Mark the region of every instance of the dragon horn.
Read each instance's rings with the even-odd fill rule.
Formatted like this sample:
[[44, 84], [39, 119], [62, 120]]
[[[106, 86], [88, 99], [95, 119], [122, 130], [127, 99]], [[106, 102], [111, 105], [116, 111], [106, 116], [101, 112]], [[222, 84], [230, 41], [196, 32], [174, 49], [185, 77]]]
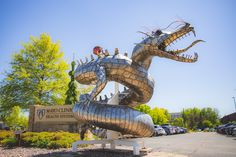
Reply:
[[105, 56], [109, 56], [110, 55], [107, 49], [105, 49]]
[[152, 38], [154, 38], [152, 36], [144, 32], [140, 31], [136, 32], [139, 33], [140, 33]]
[[111, 98], [114, 94], [112, 93], [110, 93]]
[[119, 49], [117, 48], [115, 48], [115, 55], [119, 54]]
[[81, 58], [80, 61], [82, 65], [83, 63], [82, 59]]
[[78, 59], [77, 62], [78, 66], [80, 66], [80, 63]]
[[91, 59], [93, 62], [94, 59], [93, 55], [91, 53]]
[[105, 95], [105, 100], [109, 99], [108, 98], [106, 94]]

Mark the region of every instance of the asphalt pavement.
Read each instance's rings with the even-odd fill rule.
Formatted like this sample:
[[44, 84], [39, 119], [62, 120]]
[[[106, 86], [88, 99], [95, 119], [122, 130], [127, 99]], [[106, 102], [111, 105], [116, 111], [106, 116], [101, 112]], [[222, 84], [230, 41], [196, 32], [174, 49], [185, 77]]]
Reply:
[[180, 155], [180, 156], [197, 157], [236, 157], [236, 137], [229, 136], [223, 135], [213, 132], [199, 132], [195, 133], [191, 133], [183, 134], [168, 136], [155, 137], [149, 138], [145, 138], [145, 145], [148, 147], [153, 149], [153, 157], [154, 155], [155, 157], [154, 152], [165, 153], [170, 153], [177, 156]]

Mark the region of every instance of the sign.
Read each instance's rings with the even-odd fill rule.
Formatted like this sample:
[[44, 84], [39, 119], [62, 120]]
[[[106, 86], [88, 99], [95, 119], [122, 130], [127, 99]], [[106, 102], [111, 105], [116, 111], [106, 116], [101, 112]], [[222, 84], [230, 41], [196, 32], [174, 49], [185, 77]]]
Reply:
[[36, 106], [35, 109], [35, 118], [34, 116], [35, 122], [41, 122], [45, 121], [50, 122], [56, 122], [54, 121], [61, 122], [77, 122], [77, 121], [74, 117], [72, 110], [72, 107], [74, 106], [68, 105], [58, 105], [54, 106]]

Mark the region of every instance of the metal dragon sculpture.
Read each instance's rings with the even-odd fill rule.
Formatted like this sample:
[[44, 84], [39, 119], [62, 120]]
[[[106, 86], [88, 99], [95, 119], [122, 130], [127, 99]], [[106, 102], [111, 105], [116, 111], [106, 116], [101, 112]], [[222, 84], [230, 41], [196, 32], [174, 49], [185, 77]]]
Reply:
[[[198, 61], [198, 56], [196, 52], [193, 57], [186, 55], [179, 55], [185, 52], [194, 45], [203, 40], [196, 40], [191, 45], [184, 49], [167, 51], [168, 46], [179, 39], [192, 32], [195, 36], [194, 28], [189, 23], [185, 23], [173, 32], [166, 32], [158, 29], [150, 34], [146, 34], [146, 38], [135, 46], [132, 53], [132, 57], [128, 59], [127, 54], [123, 55], [119, 54], [118, 50], [116, 50], [114, 55], [111, 55], [106, 51], [103, 56], [96, 59], [92, 57], [91, 61], [78, 65], [74, 77], [79, 83], [89, 85], [96, 85], [90, 94], [81, 95], [80, 100], [73, 108], [74, 115], [76, 119], [83, 121], [91, 125], [106, 129], [117, 131], [123, 134], [131, 134], [139, 136], [147, 137], [152, 135], [154, 131], [153, 122], [150, 116], [132, 108], [142, 103], [146, 103], [152, 98], [154, 86], [154, 81], [151, 77], [148, 72], [153, 57], [156, 56], [162, 57], [182, 62], [187, 62], [192, 63]], [[108, 101], [97, 101], [96, 97], [105, 87], [108, 81], [115, 81], [129, 88], [119, 93], [119, 105], [112, 105], [105, 103]]]

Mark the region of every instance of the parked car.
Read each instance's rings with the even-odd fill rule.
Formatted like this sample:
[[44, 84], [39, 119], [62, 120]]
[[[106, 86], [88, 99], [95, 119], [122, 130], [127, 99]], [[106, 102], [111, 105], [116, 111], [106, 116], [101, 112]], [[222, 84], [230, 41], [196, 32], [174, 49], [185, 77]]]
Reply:
[[159, 125], [154, 125], [155, 133], [154, 131], [154, 136], [159, 136], [166, 135], [166, 133], [164, 129]]
[[233, 123], [231, 122], [223, 125], [218, 126], [216, 129], [217, 132], [223, 134], [229, 135], [233, 135], [234, 137], [235, 134], [234, 129], [236, 128], [236, 124], [234, 121]]
[[225, 129], [229, 126], [235, 123], [228, 123], [226, 124], [220, 125], [216, 128], [217, 132], [222, 134], [226, 134]]
[[171, 135], [175, 133], [175, 131], [173, 127], [169, 124], [162, 124], [161, 126], [165, 131], [167, 134], [167, 135]]
[[180, 126], [181, 130], [181, 133], [187, 133], [188, 132], [187, 128], [181, 127]]
[[228, 135], [232, 135], [234, 127], [235, 128], [236, 128], [236, 124], [232, 124], [226, 127], [225, 128], [225, 133]]
[[232, 136], [236, 136], [236, 128], [234, 128], [232, 132]]

